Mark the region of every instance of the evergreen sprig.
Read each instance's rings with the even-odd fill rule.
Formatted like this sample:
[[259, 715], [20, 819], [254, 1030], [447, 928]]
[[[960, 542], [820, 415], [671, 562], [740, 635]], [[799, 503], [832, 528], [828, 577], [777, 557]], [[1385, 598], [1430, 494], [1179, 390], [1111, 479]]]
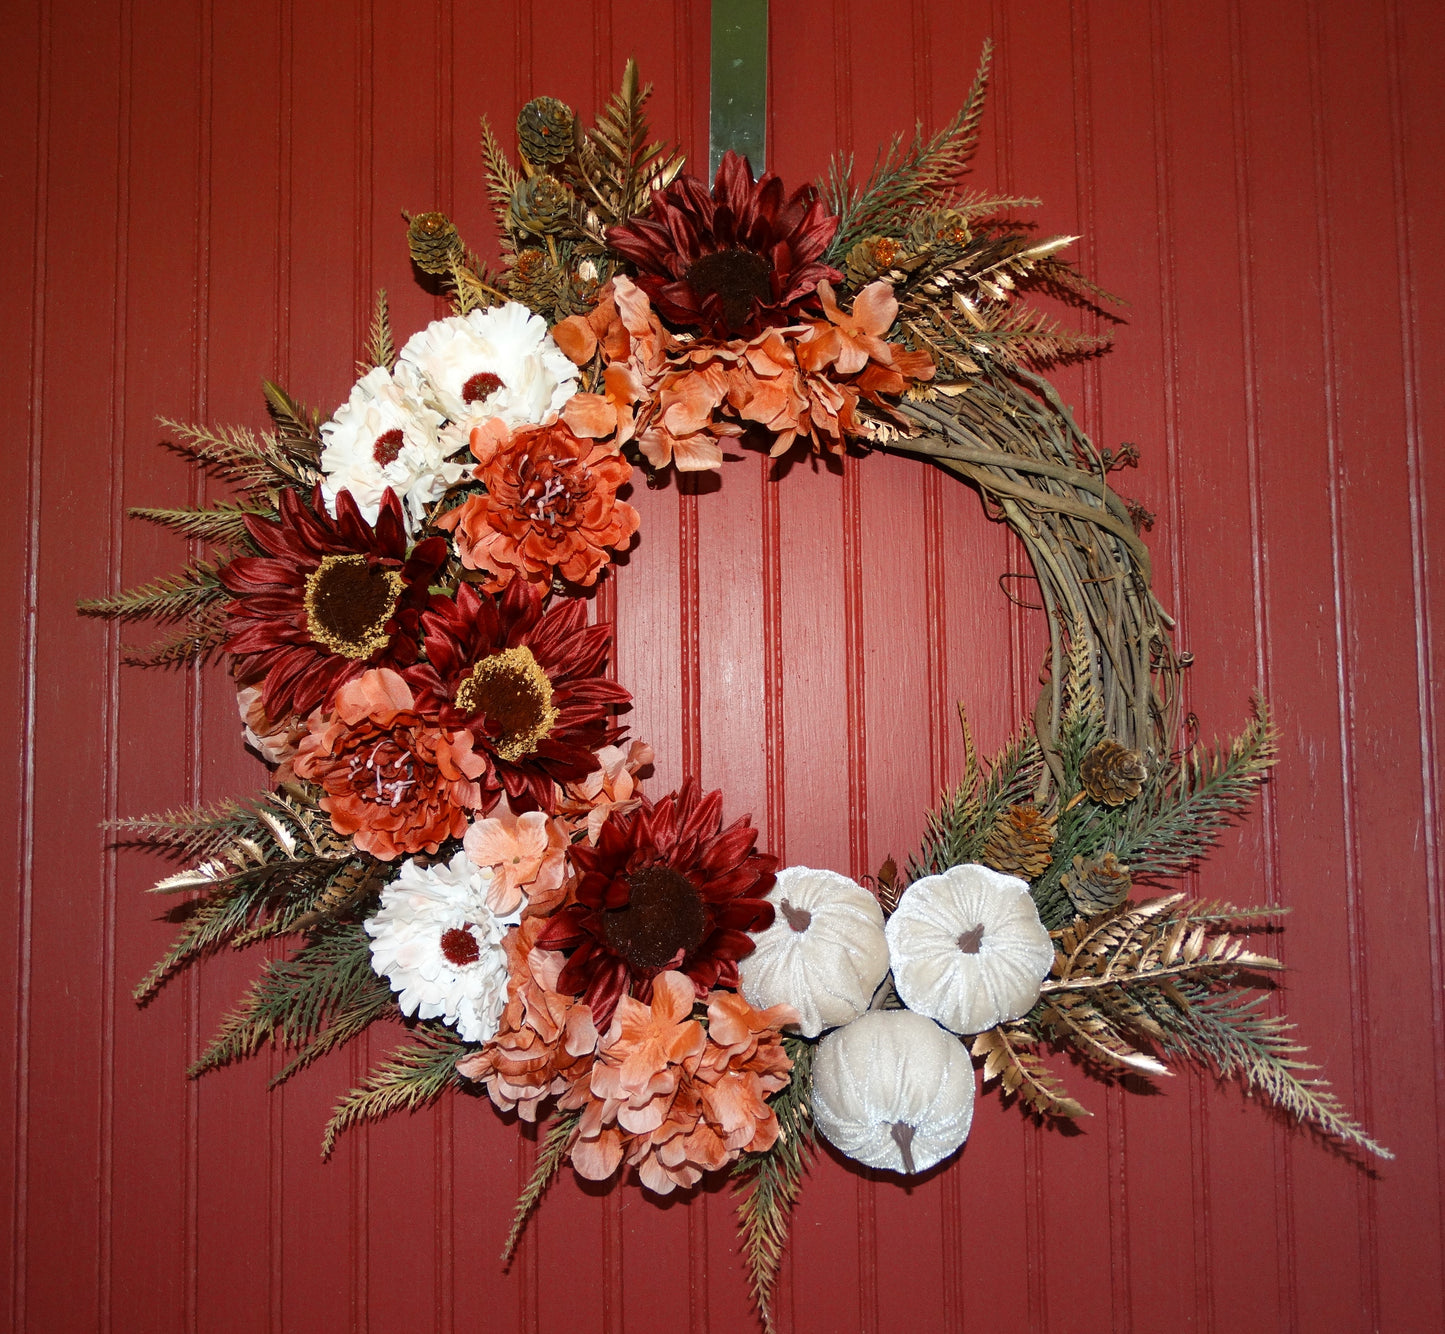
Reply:
[[837, 264], [862, 237], [901, 231], [919, 208], [950, 203], [957, 192], [957, 180], [965, 170], [977, 144], [993, 50], [992, 41], [986, 40], [972, 85], [961, 109], [945, 127], [926, 139], [919, 124], [910, 143], [900, 133], [879, 153], [864, 185], [854, 185], [854, 157], [835, 157], [830, 165], [825, 193], [829, 209], [840, 222], [823, 260]]
[[802, 1179], [815, 1147], [811, 1107], [812, 1065], [816, 1045], [803, 1038], [785, 1035], [782, 1043], [793, 1064], [789, 1084], [769, 1101], [779, 1123], [779, 1137], [768, 1151], [743, 1155], [732, 1170], [739, 1226], [753, 1299], [769, 1334], [773, 1329], [772, 1304], [777, 1276], [788, 1237], [791, 1214], [801, 1190]]
[[183, 537], [217, 546], [256, 550], [244, 522], [251, 516], [274, 519], [277, 514], [273, 505], [220, 501], [204, 506], [171, 508], [133, 507], [128, 510], [128, 515], [168, 528]]
[[504, 1268], [509, 1265], [531, 1216], [539, 1204], [546, 1190], [566, 1162], [581, 1116], [581, 1108], [557, 1112], [548, 1124], [532, 1173], [514, 1208], [513, 1220], [500, 1257]]
[[373, 315], [363, 356], [357, 363], [357, 377], [363, 377], [375, 368], [391, 370], [396, 362], [396, 351], [386, 289], [378, 289], [375, 300]]
[[325, 1053], [343, 1045], [394, 1008], [390, 985], [371, 968], [370, 939], [359, 922], [335, 927], [311, 940], [290, 959], [269, 961], [240, 1004], [225, 1020], [189, 1073], [193, 1077], [251, 1055], [267, 1040], [298, 1051], [296, 1055], [271, 1079], [274, 1087]]
[[1325, 1081], [1308, 1075], [1319, 1067], [1299, 1059], [1304, 1048], [1294, 1040], [1295, 1027], [1283, 1017], [1265, 1014], [1266, 993], [1230, 989], [1216, 992], [1201, 982], [1183, 982], [1171, 993], [1150, 990], [1141, 999], [1162, 1031], [1161, 1049], [1213, 1066], [1222, 1078], [1238, 1077], [1248, 1091], [1261, 1093], [1275, 1106], [1328, 1137], [1388, 1160], [1394, 1154], [1377, 1142], [1345, 1110]]
[[379, 1119], [403, 1109], [414, 1110], [436, 1099], [447, 1087], [460, 1081], [455, 1068], [457, 1061], [468, 1049], [451, 1030], [433, 1026], [419, 1026], [412, 1032], [416, 1041], [398, 1050], [372, 1070], [358, 1088], [352, 1090], [336, 1107], [323, 1135], [322, 1157], [329, 1157], [340, 1135], [362, 1121]]
[[159, 578], [107, 597], [85, 600], [78, 603], [77, 608], [82, 615], [125, 622], [139, 620], [176, 621], [191, 617], [209, 606], [231, 596], [218, 579], [218, 567], [212, 562], [199, 560], [188, 563], [179, 573]]

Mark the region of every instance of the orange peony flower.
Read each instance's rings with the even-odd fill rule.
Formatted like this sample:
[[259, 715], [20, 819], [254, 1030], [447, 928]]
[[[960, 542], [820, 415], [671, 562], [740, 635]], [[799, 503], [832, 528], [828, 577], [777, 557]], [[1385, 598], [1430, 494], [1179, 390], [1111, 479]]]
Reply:
[[245, 743], [257, 752], [267, 764], [273, 767], [273, 782], [278, 785], [292, 780], [294, 776], [292, 764], [300, 742], [309, 732], [308, 720], [292, 713], [278, 722], [270, 719], [265, 712], [262, 689], [256, 685], [244, 685], [237, 688], [238, 709], [243, 722]]
[[476, 821], [466, 830], [463, 842], [470, 861], [493, 872], [487, 898], [489, 908], [503, 917], [525, 903], [528, 914], [545, 915], [561, 904], [565, 897], [567, 835], [559, 823], [537, 810], [516, 814], [504, 798], [489, 818]]
[[416, 712], [414, 698], [402, 676], [388, 668], [372, 669], [341, 687], [334, 700], [334, 714], [314, 715], [294, 763], [295, 773], [320, 785], [327, 794], [321, 802], [337, 832], [353, 838], [358, 848], [384, 861], [420, 851], [435, 853], [445, 839], [463, 836], [469, 814], [482, 803], [478, 779], [486, 770], [486, 759], [474, 750], [470, 732], [440, 730]]
[[522, 1119], [534, 1123], [545, 1100], [579, 1085], [585, 1088], [599, 1038], [587, 1005], [557, 992], [555, 984], [563, 962], [562, 955], [534, 947], [544, 919], [529, 917], [507, 935], [503, 943], [508, 965], [508, 996], [495, 1039], [457, 1064], [459, 1074], [485, 1084], [488, 1095], [499, 1111], [516, 1111]]
[[639, 525], [637, 510], [616, 498], [617, 489], [628, 481], [632, 467], [618, 452], [619, 410], [605, 397], [592, 394], [573, 395], [555, 423], [512, 431], [497, 417], [471, 431], [471, 450], [479, 462], [474, 474], [486, 484], [486, 496], [473, 496], [437, 520], [437, 526], [455, 532], [458, 551], [465, 566], [489, 572], [486, 589], [500, 592], [518, 575], [545, 588], [556, 574], [577, 585], [591, 586], [610, 559], [608, 551], [624, 547]]

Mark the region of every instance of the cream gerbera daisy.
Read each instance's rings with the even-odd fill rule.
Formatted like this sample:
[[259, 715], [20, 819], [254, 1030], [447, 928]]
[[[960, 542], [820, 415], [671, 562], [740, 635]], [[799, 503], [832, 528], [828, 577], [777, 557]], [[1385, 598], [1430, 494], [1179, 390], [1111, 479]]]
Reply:
[[415, 370], [426, 400], [452, 423], [447, 436], [465, 448], [470, 426], [498, 416], [510, 427], [542, 423], [558, 411], [577, 390], [578, 369], [551, 338], [544, 320], [517, 302], [433, 322], [408, 340], [398, 362]]
[[335, 518], [337, 493], [349, 490], [367, 521], [375, 524], [384, 491], [390, 487], [402, 501], [410, 532], [416, 532], [428, 507], [463, 475], [464, 466], [445, 457], [455, 449], [441, 437], [442, 415], [422, 402], [413, 369], [399, 364], [395, 374], [380, 366], [357, 381], [348, 400], [321, 429], [323, 445], [321, 460], [323, 494], [329, 511]]
[[506, 998], [507, 972], [502, 940], [507, 927], [517, 922], [517, 914], [502, 918], [492, 912], [486, 901], [492, 873], [473, 864], [463, 850], [448, 863], [424, 867], [412, 859], [402, 865], [399, 876], [382, 891], [380, 909], [363, 924], [371, 938], [372, 969], [389, 981], [404, 1015], [443, 1020], [469, 1042], [482, 1043], [494, 1037]]

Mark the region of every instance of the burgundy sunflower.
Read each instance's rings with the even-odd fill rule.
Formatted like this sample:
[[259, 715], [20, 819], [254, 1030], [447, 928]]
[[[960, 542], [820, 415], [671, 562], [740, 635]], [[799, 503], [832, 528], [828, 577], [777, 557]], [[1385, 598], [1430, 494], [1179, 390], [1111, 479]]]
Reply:
[[608, 818], [595, 848], [576, 843], [569, 853], [580, 875], [573, 902], [552, 917], [537, 941], [538, 948], [571, 951], [557, 982], [558, 991], [581, 996], [591, 1009], [599, 1032], [605, 1030], [621, 997], [627, 993], [647, 1003], [651, 998], [654, 977], [668, 970], [689, 976], [700, 999], [715, 987], [738, 988], [738, 961], [754, 950], [752, 934], [771, 926], [775, 911], [765, 897], [773, 884], [776, 859], [753, 851], [757, 833], [744, 818], [721, 830], [721, 792], [702, 794], [691, 779], [680, 790], [634, 812]]
[[235, 656], [237, 680], [261, 686], [264, 711], [269, 718], [305, 715], [333, 699], [340, 686], [374, 667], [406, 668], [417, 660], [421, 613], [427, 604], [430, 582], [448, 556], [444, 537], [420, 541], [409, 554], [402, 508], [393, 491], [385, 491], [374, 528], [366, 522], [348, 491], [338, 493], [336, 519], [327, 515], [318, 486], [309, 507], [291, 490], [280, 491], [277, 520], [248, 516], [244, 522], [251, 537], [266, 555], [237, 557], [222, 568], [218, 577], [233, 597], [229, 610], [231, 635], [224, 648]]
[[624, 733], [607, 716], [632, 699], [626, 689], [602, 675], [611, 638], [610, 627], [586, 623], [586, 601], [563, 598], [544, 614], [540, 592], [525, 580], [515, 578], [498, 601], [463, 582], [454, 598], [435, 597], [422, 619], [427, 660], [404, 673], [421, 709], [435, 714], [444, 728], [466, 727], [490, 762], [482, 780], [484, 811], [506, 790], [513, 811], [555, 808], [554, 784], [577, 783], [602, 766], [597, 753]]
[[608, 229], [608, 244], [637, 267], [637, 281], [665, 320], [702, 329], [721, 340], [756, 336], [768, 327], [786, 325], [818, 310], [812, 294], [820, 281], [841, 282], [841, 273], [818, 261], [836, 231], [838, 219], [828, 213], [814, 185], [803, 185], [784, 200], [783, 182], [771, 172], [755, 183], [748, 161], [729, 150], [722, 159], [711, 194], [699, 179], [684, 175], [653, 195], [650, 214]]

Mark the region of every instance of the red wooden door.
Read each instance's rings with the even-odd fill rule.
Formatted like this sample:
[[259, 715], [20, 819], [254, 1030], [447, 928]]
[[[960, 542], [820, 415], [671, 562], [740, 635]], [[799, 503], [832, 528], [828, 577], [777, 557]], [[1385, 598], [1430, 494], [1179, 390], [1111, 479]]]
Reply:
[[[976, 179], [989, 189], [1043, 197], [1042, 228], [1080, 233], [1084, 269], [1131, 300], [1115, 353], [1059, 378], [1100, 444], [1139, 443], [1145, 462], [1123, 485], [1153, 511], [1161, 588], [1195, 660], [1187, 699], [1205, 735], [1235, 728], [1260, 686], [1284, 724], [1285, 754], [1258, 817], [1227, 842], [1190, 889], [1288, 905], [1286, 1005], [1338, 1090], [1399, 1158], [1365, 1172], [1211, 1079], [1186, 1072], [1143, 1097], [1063, 1071], [1095, 1115], [1080, 1136], [1039, 1129], [989, 1094], [958, 1162], [909, 1191], [820, 1157], [804, 1196], [779, 1306], [782, 1330], [1433, 1330], [1443, 1328], [1441, 1132], [1445, 1035], [1435, 635], [1444, 625], [1440, 385], [1427, 360], [1442, 331], [1441, 8], [1430, 0], [904, 2], [794, 0], [773, 5], [770, 164], [792, 183], [957, 107], [986, 34], [1001, 48]], [[259, 424], [263, 375], [328, 410], [344, 396], [375, 286], [386, 286], [403, 332], [438, 313], [410, 276], [399, 211], [443, 207], [487, 246], [477, 116], [506, 130], [523, 99], [552, 91], [591, 113], [634, 53], [656, 87], [656, 125], [705, 157], [708, 5], [681, 0], [534, 4], [17, 0], [0, 10], [3, 312], [16, 378], [0, 401], [7, 468], [5, 701], [16, 748], [5, 777], [4, 866], [1, 1138], [12, 1147], [0, 1216], [0, 1269], [15, 1330], [746, 1330], [750, 1319], [725, 1190], [656, 1207], [633, 1186], [604, 1194], [561, 1180], [506, 1275], [495, 1259], [534, 1146], [472, 1099], [351, 1135], [328, 1166], [317, 1151], [329, 1105], [388, 1044], [380, 1034], [268, 1095], [266, 1057], [188, 1085], [182, 1071], [254, 970], [250, 957], [219, 957], [138, 1012], [128, 995], [172, 931], [143, 894], [157, 863], [106, 843], [100, 820], [245, 791], [261, 774], [241, 751], [230, 694], [214, 672], [139, 675], [116, 667], [120, 633], [73, 616], [73, 601], [169, 571], [187, 553], [124, 514], [126, 505], [184, 503], [196, 482], [157, 442], [156, 415]], [[632, 731], [658, 747], [656, 792], [697, 771], [787, 860], [860, 873], [914, 846], [925, 808], [960, 760], [951, 708], [963, 699], [986, 748], [1027, 714], [1039, 629], [998, 587], [1022, 559], [969, 493], [915, 462], [873, 457], [839, 472], [798, 463], [778, 479], [751, 453], [696, 487], [635, 488], [644, 538], [600, 602], [618, 618], [618, 674], [637, 696]]]

